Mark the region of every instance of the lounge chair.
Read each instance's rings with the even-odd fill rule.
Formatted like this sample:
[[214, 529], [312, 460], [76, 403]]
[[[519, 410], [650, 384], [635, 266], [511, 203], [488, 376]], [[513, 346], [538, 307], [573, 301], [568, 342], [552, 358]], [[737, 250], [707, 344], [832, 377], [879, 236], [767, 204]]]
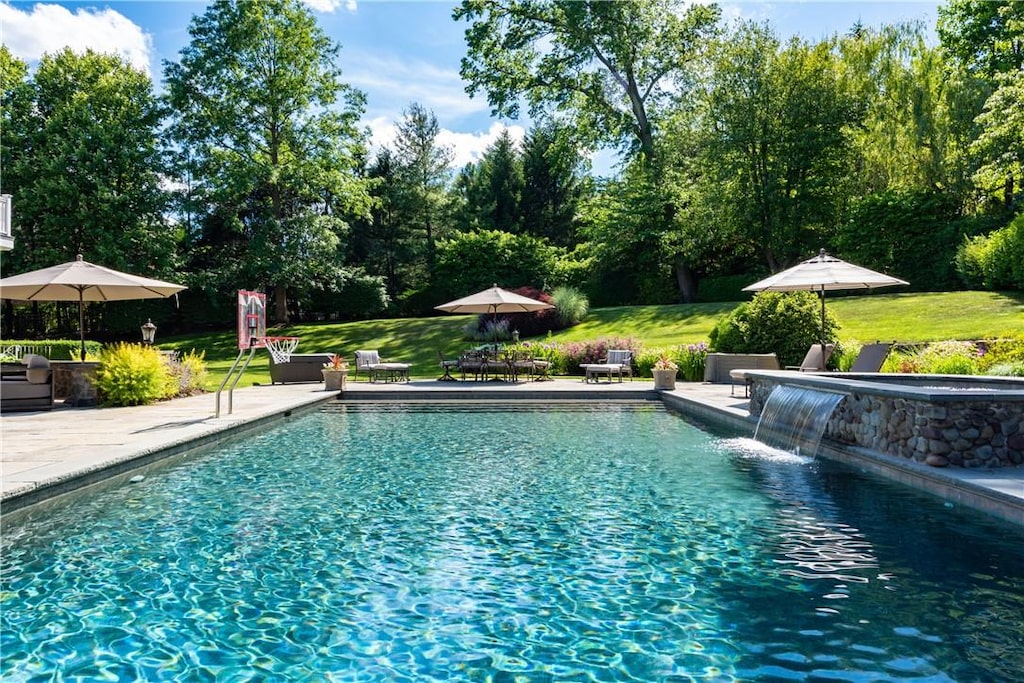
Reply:
[[353, 380], [361, 368], [368, 373], [370, 381], [374, 382], [378, 379], [382, 379], [386, 382], [393, 381], [409, 381], [409, 371], [410, 365], [406, 363], [388, 362], [382, 362], [378, 350], [360, 350], [355, 352], [355, 364], [356, 370]]
[[[600, 360], [600, 364], [615, 365], [620, 366], [618, 373], [621, 381], [622, 375], [628, 375], [632, 381], [632, 352], [629, 350], [617, 349], [607, 351], [607, 357]], [[609, 374], [609, 382], [611, 377]]]
[[826, 344], [823, 352], [820, 344], [814, 344], [810, 348], [799, 366], [786, 366], [786, 370], [798, 370], [802, 372], [822, 372], [827, 368], [827, 364], [835, 347], [835, 344]]
[[875, 373], [880, 372], [893, 344], [876, 342], [877, 343], [864, 345], [860, 350], [856, 359], [850, 369], [850, 372], [856, 372]]
[[370, 375], [373, 366], [381, 364], [381, 359], [377, 350], [357, 350], [355, 353], [355, 371], [352, 379], [357, 378], [360, 371], [361, 370]]

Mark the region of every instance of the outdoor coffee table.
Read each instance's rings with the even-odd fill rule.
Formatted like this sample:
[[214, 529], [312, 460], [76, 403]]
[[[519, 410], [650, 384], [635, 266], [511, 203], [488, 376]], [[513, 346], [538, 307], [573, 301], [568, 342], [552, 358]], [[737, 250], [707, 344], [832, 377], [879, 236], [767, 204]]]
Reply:
[[581, 368], [585, 369], [585, 376], [584, 381], [587, 382], [593, 381], [597, 383], [601, 375], [607, 376], [609, 384], [612, 380], [612, 376], [617, 374], [619, 382], [622, 382], [622, 366], [619, 364], [581, 364]]
[[409, 371], [410, 365], [406, 363], [378, 363], [369, 367], [370, 373], [370, 381], [374, 382], [382, 378], [384, 382], [409, 381]]

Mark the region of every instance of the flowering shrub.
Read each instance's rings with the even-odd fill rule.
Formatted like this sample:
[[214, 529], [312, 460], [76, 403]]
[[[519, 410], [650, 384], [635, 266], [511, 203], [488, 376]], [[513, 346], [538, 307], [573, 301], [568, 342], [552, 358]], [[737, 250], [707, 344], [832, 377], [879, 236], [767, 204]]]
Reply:
[[157, 349], [144, 345], [119, 343], [104, 348], [100, 357], [102, 365], [97, 371], [94, 381], [98, 392], [105, 402], [117, 406], [126, 406], [147, 404], [159, 399], [169, 398], [177, 393], [178, 384]]
[[204, 352], [191, 351], [178, 358], [161, 354], [157, 348], [136, 344], [120, 343], [104, 347], [99, 359], [101, 363], [94, 380], [98, 392], [104, 403], [117, 406], [143, 405], [162, 399], [192, 395], [202, 392], [207, 376]]
[[917, 371], [926, 374], [954, 374], [967, 375], [978, 374], [978, 349], [972, 342], [954, 341], [929, 343], [917, 358]]
[[170, 373], [177, 383], [177, 391], [176, 396], [185, 396], [194, 395], [202, 392], [207, 379], [208, 374], [205, 362], [205, 351], [196, 352], [194, 349], [178, 358], [165, 358]]
[[560, 345], [560, 351], [564, 365], [558, 370], [559, 374], [581, 374], [580, 364], [597, 364], [606, 357], [609, 349], [627, 349], [631, 351], [634, 360], [633, 364], [636, 368], [636, 361], [641, 349], [641, 344], [638, 340], [630, 338], [610, 338], [593, 341], [577, 342], [567, 342]]
[[1024, 367], [1024, 335], [1018, 335], [991, 341], [985, 345], [984, 351], [979, 351], [978, 365], [979, 371], [985, 374], [1014, 375], [1019, 376], [1024, 374], [1013, 370], [1015, 366], [1019, 368]]
[[697, 382], [703, 380], [708, 350], [708, 344], [702, 341], [695, 344], [690, 344], [679, 347], [678, 359], [682, 377], [686, 381]]

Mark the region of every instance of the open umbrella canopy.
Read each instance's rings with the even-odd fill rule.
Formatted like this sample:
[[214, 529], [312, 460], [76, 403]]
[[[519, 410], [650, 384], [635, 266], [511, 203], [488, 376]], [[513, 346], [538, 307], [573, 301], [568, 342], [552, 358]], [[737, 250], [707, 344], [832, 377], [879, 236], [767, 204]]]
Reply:
[[855, 265], [829, 255], [822, 249], [819, 255], [744, 288], [744, 291], [825, 291], [855, 289], [861, 289], [910, 284], [905, 281]]
[[[500, 288], [495, 284], [490, 288], [474, 294], [438, 306], [434, 308], [450, 313], [470, 313], [485, 314], [490, 313], [495, 321], [498, 313], [514, 313], [531, 312], [554, 308], [551, 304], [513, 293]], [[495, 344], [497, 341], [497, 328], [495, 324]]]
[[865, 289], [909, 284], [908, 282], [850, 263], [826, 254], [822, 248], [819, 255], [744, 288], [743, 291], [809, 291], [818, 292], [821, 299], [821, 345], [825, 346], [825, 292], [834, 290]]
[[551, 304], [513, 293], [495, 286], [474, 294], [438, 306], [434, 308], [450, 313], [509, 313], [530, 312], [554, 308]]
[[87, 262], [79, 255], [75, 261], [0, 279], [0, 298], [28, 301], [81, 301], [85, 302], [146, 299], [167, 297], [185, 289], [184, 286], [121, 272]]
[[184, 286], [121, 272], [85, 262], [79, 254], [76, 260], [55, 266], [0, 279], [0, 298], [27, 301], [78, 301], [81, 348], [81, 360], [85, 359], [83, 302], [149, 299], [168, 297], [186, 288]]

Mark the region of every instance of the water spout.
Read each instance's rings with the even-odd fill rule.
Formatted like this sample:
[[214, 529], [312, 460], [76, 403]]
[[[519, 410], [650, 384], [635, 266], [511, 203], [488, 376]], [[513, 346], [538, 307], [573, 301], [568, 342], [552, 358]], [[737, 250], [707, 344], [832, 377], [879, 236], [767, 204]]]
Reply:
[[763, 406], [758, 424], [755, 430], [754, 439], [772, 447], [813, 457], [832, 413], [838, 404], [845, 398], [845, 394], [811, 389], [790, 385], [779, 385], [774, 388]]

